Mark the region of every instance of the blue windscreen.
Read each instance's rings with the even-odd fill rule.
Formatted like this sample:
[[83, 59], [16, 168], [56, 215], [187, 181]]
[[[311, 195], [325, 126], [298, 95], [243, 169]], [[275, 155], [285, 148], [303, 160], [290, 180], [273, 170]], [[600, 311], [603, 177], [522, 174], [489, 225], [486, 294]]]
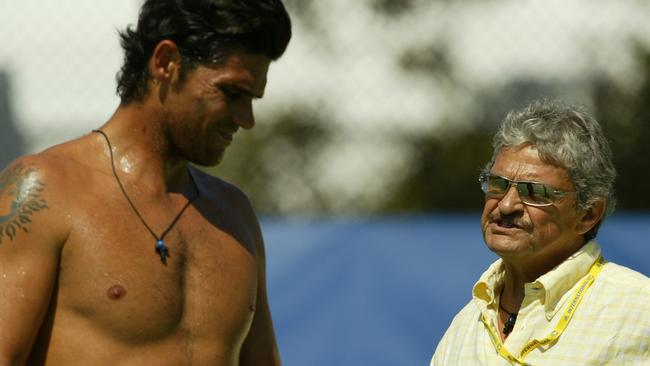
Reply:
[[[366, 218], [277, 219], [263, 218], [262, 223], [267, 251], [268, 291], [281, 354], [284, 366], [360, 366], [427, 365], [438, 342], [455, 314], [470, 298], [471, 287], [481, 274], [497, 257], [483, 245], [478, 215], [440, 214], [421, 216]], [[601, 245], [606, 259], [632, 268], [650, 276], [650, 214], [615, 214], [604, 223], [597, 239]]]

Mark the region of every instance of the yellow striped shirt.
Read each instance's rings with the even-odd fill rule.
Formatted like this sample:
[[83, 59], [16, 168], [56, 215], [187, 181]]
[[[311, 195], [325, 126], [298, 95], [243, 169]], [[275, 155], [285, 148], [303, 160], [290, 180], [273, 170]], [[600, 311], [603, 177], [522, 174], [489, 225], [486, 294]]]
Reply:
[[[557, 341], [545, 346], [537, 348], [524, 357], [525, 364], [558, 366], [567, 365], [650, 365], [650, 278], [628, 268], [609, 262], [604, 265], [600, 274], [588, 289], [567, 328]], [[592, 241], [557, 267], [525, 287], [525, 295], [514, 327], [503, 345], [512, 354], [518, 356], [527, 343], [535, 339], [541, 340], [552, 332], [566, 308], [572, 295], [595, 261], [599, 258], [601, 250], [597, 243]], [[511, 363], [498, 354], [490, 338], [489, 331], [481, 320], [482, 315], [497, 328], [498, 291], [503, 284], [504, 272], [502, 260], [496, 260], [473, 287], [472, 299], [456, 316], [440, 342], [431, 361], [431, 366], [446, 365], [510, 365]]]

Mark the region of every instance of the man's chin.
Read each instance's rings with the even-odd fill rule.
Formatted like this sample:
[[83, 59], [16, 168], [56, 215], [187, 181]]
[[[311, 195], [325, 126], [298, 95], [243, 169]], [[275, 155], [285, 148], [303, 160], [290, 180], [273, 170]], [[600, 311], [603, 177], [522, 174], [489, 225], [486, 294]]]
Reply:
[[213, 167], [221, 163], [223, 159], [224, 155], [224, 149], [210, 155], [206, 154], [202, 156], [197, 156], [187, 159], [194, 164], [205, 167]]
[[192, 163], [200, 166], [207, 167], [212, 167], [216, 166], [221, 163], [223, 159], [222, 155], [221, 157], [213, 159], [212, 159], [192, 160]]
[[491, 251], [500, 256], [506, 255], [511, 255], [519, 253], [526, 250], [528, 247], [528, 245], [520, 240], [508, 236], [500, 235], [488, 234], [485, 238], [486, 245]]

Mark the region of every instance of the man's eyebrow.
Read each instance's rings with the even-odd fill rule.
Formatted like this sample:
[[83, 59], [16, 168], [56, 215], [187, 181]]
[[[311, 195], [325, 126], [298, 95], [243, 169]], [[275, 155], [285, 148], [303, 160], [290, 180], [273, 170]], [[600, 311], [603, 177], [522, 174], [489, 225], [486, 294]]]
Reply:
[[263, 98], [263, 92], [260, 94], [256, 94], [252, 92], [249, 88], [245, 87], [235, 84], [227, 83], [226, 83], [219, 85], [220, 88], [224, 88], [231, 91], [234, 91], [241, 94], [248, 96], [254, 99], [259, 99]]

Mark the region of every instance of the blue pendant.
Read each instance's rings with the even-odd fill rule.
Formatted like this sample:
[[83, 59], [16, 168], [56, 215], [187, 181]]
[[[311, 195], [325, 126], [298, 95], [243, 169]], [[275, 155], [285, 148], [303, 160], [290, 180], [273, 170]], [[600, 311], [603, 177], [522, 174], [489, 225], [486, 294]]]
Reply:
[[155, 248], [156, 251], [159, 255], [162, 263], [166, 265], [166, 261], [169, 256], [169, 252], [162, 239], [161, 239], [157, 241]]

